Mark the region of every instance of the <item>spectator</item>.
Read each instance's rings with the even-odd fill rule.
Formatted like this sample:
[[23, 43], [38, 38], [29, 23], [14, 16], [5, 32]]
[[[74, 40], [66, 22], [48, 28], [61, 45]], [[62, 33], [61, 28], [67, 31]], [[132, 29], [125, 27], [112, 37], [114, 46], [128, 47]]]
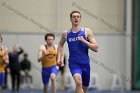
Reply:
[[[23, 85], [29, 84], [32, 89], [32, 77], [30, 72], [31, 68], [31, 63], [29, 59], [28, 58], [28, 54], [26, 53], [24, 53], [22, 61], [20, 63], [21, 69], [21, 73], [22, 79], [21, 77]], [[30, 82], [29, 83], [29, 81], [30, 81]]]
[[[19, 55], [23, 53], [23, 49], [17, 44], [16, 43], [13, 47], [13, 51], [10, 53], [9, 54], [9, 62], [10, 60], [9, 66], [11, 75], [12, 87], [12, 91], [14, 92], [15, 91], [19, 91], [20, 85], [20, 66], [19, 59]], [[16, 82], [17, 84], [15, 84]], [[16, 85], [16, 87], [14, 86]]]

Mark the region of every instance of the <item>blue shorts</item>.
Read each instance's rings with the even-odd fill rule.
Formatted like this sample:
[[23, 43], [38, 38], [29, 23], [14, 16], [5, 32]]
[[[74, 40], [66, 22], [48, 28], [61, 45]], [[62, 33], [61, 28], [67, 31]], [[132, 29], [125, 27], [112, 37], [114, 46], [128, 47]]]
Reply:
[[43, 84], [48, 84], [49, 82], [49, 80], [51, 73], [55, 73], [53, 74], [57, 75], [57, 71], [56, 66], [51, 66], [53, 67], [43, 67], [42, 70], [42, 80]]
[[0, 72], [0, 85], [1, 87], [4, 83], [4, 72]]
[[82, 85], [86, 87], [90, 86], [89, 85], [90, 79], [90, 65], [88, 64], [82, 64], [71, 62], [69, 62], [69, 65], [70, 71], [72, 75], [72, 76], [77, 73], [79, 73], [81, 75], [82, 79]]

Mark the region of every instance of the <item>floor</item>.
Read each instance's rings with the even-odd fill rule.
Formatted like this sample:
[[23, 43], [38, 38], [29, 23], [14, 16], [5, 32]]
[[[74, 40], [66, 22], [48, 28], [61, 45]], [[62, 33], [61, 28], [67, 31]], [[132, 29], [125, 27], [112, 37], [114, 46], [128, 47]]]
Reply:
[[[18, 92], [11, 92], [11, 90], [3, 90], [3, 93], [43, 93], [43, 91], [38, 89], [23, 89]], [[140, 93], [140, 91], [101, 91], [89, 90], [88, 93]], [[72, 90], [69, 90], [65, 91], [57, 91], [57, 93], [74, 93], [74, 91]], [[51, 93], [50, 91], [49, 93]]]

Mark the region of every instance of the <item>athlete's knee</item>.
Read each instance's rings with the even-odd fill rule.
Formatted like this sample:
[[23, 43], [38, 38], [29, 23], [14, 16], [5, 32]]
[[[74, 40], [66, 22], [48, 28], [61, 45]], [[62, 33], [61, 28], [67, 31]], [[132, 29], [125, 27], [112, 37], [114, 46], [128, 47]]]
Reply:
[[56, 77], [56, 75], [55, 74], [51, 74], [50, 78], [52, 78], [50, 79], [54, 81]]
[[47, 84], [44, 84], [43, 89], [46, 90], [47, 90], [48, 86]]
[[77, 87], [82, 87], [82, 79], [80, 74], [76, 74], [73, 76]]
[[77, 80], [76, 82], [76, 86], [81, 87], [82, 87], [82, 80]]

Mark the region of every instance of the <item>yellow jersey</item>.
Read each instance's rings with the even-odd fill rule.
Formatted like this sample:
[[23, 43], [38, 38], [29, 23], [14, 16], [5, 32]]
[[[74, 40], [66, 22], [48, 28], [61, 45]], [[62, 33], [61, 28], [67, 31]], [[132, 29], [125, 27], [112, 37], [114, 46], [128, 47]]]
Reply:
[[43, 57], [42, 62], [42, 67], [50, 67], [56, 65], [56, 60], [57, 52], [57, 48], [56, 50], [54, 46], [54, 49], [48, 49], [46, 45], [45, 46], [48, 54]]
[[3, 58], [4, 55], [5, 57], [6, 51], [4, 50], [0, 50], [0, 72], [4, 72], [4, 68], [5, 64]]

